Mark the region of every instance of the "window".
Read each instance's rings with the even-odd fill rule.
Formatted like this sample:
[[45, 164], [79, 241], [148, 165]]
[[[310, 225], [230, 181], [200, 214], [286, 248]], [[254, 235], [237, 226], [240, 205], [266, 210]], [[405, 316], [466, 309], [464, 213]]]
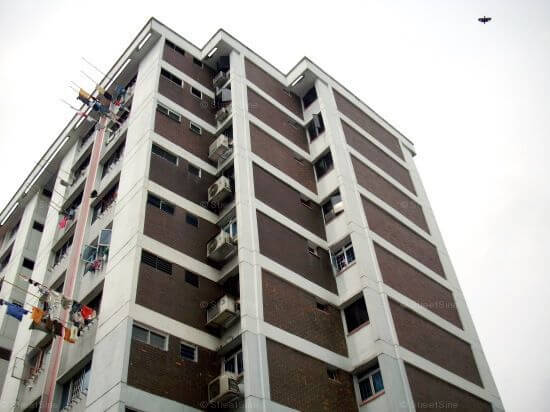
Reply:
[[76, 373], [76, 375], [63, 385], [63, 388], [61, 402], [61, 409], [62, 409], [70, 405], [73, 401], [81, 398], [81, 396], [85, 396], [87, 395], [90, 377], [91, 365], [91, 361], [82, 369]]
[[148, 195], [147, 203], [154, 206], [167, 213], [171, 215], [175, 214], [174, 213], [174, 206], [167, 202], [151, 194]]
[[237, 226], [237, 221], [235, 220], [231, 220], [230, 222], [225, 225], [222, 229], [224, 231], [229, 234], [232, 238], [236, 238], [238, 233]]
[[193, 57], [193, 63], [202, 68], [203, 66], [203, 65], [202, 61], [198, 59], [195, 57]]
[[344, 309], [344, 311], [348, 333], [350, 333], [356, 329], [360, 326], [368, 322], [369, 318], [367, 310], [363, 296], [360, 296], [360, 298], [356, 300]]
[[172, 275], [172, 264], [169, 262], [149, 252], [142, 250], [141, 262], [166, 273]]
[[316, 257], [319, 257], [317, 247], [318, 249], [317, 245], [313, 244], [312, 242], [308, 241], [307, 244], [307, 252]]
[[181, 122], [181, 115], [178, 113], [174, 111], [159, 103], [157, 105], [157, 111], [163, 114], [173, 120], [179, 122]]
[[344, 210], [343, 205], [342, 199], [339, 190], [332, 195], [330, 197], [322, 206], [323, 213], [325, 221], [325, 224], [328, 223]]
[[158, 146], [154, 144], [152, 146], [152, 153], [176, 165], [178, 164], [178, 157], [166, 151]]
[[295, 153], [293, 156], [296, 161], [302, 165], [304, 165], [304, 158], [301, 156]]
[[318, 310], [325, 312], [327, 312], [329, 311], [329, 307], [328, 304], [320, 302], [316, 302], [316, 306]]
[[34, 261], [30, 260], [31, 259], [24, 258], [22, 265], [23, 267], [28, 269], [32, 271], [34, 268]]
[[188, 166], [188, 173], [199, 178], [201, 177], [201, 169], [189, 163]]
[[327, 375], [329, 379], [334, 381], [338, 381], [338, 374], [336, 369], [331, 368], [327, 368]]
[[242, 374], [244, 370], [243, 358], [242, 349], [240, 348], [231, 354], [227, 355], [224, 360], [224, 371], [234, 373], [238, 375]]
[[315, 87], [312, 87], [304, 96], [302, 99], [303, 103], [305, 109], [311, 105], [316, 99], [317, 101], [317, 95]]
[[102, 179], [117, 165], [119, 161], [122, 157], [122, 154], [124, 150], [125, 145], [124, 141], [112, 154], [105, 162], [103, 165], [103, 168], [101, 177]]
[[39, 232], [43, 232], [44, 226], [44, 225], [36, 221], [34, 221], [33, 224], [33, 229], [38, 231]]
[[322, 177], [330, 171], [333, 167], [333, 160], [330, 152], [329, 152], [323, 156], [318, 160], [315, 162], [314, 166], [317, 178], [318, 179], [322, 178]]
[[364, 402], [376, 394], [381, 392], [384, 390], [384, 386], [380, 368], [379, 369], [378, 362], [376, 365], [368, 370], [362, 374], [358, 376], [358, 382], [361, 398]]
[[202, 133], [202, 128], [194, 123], [192, 122], [190, 122], [190, 130], [197, 134], [201, 135]]
[[172, 42], [167, 39], [165, 41], [165, 46], [168, 48], [173, 50], [177, 52], [183, 56], [185, 55], [185, 51], [176, 45]]
[[71, 237], [55, 252], [54, 261], [54, 266], [61, 262], [66, 256], [72, 244], [73, 238]]
[[195, 227], [198, 227], [199, 221], [198, 223], [198, 219], [195, 215], [188, 213], [186, 213], [186, 223], [187, 223]]
[[300, 201], [302, 205], [310, 209], [312, 209], [312, 201], [306, 197], [302, 195], [300, 195]]
[[195, 362], [197, 361], [197, 347], [193, 345], [181, 342], [180, 345], [180, 352], [181, 358], [185, 360], [189, 360]]
[[73, 173], [74, 179], [73, 184], [83, 175], [84, 175], [89, 165], [91, 156], [89, 154], [80, 164], [78, 167], [76, 167]]
[[333, 263], [337, 271], [339, 272], [341, 271], [355, 261], [355, 256], [353, 247], [351, 241], [342, 248], [338, 250], [333, 253]]
[[144, 343], [162, 350], [167, 350], [167, 336], [147, 329], [138, 325], [134, 324], [132, 328], [132, 339], [136, 340], [140, 342]]
[[166, 78], [176, 84], [180, 87], [184, 86], [182, 80], [168, 71], [163, 68], [161, 70], [161, 76], [165, 77]]
[[201, 91], [193, 87], [191, 87], [190, 90], [192, 95], [200, 99], [202, 99], [203, 96]]
[[199, 276], [191, 272], [187, 271], [185, 271], [185, 281], [193, 286], [198, 288], [199, 286]]
[[42, 191], [42, 193], [45, 197], [50, 198], [51, 198], [53, 194], [52, 191], [49, 190], [45, 188]]
[[115, 203], [118, 193], [118, 181], [102, 198], [94, 207], [92, 215], [92, 224]]
[[311, 122], [307, 125], [307, 128], [310, 139], [310, 141], [312, 141], [324, 132], [325, 129], [324, 124], [322, 117], [320, 113], [316, 114], [313, 114], [313, 118]]

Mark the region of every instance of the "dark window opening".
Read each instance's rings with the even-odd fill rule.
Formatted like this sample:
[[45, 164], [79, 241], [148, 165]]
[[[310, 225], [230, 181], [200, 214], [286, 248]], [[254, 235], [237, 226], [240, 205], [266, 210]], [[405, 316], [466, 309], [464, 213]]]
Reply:
[[44, 228], [44, 225], [36, 221], [34, 221], [33, 224], [33, 229], [38, 231], [39, 232], [43, 232]]
[[176, 84], [180, 87], [184, 86], [182, 80], [165, 69], [163, 67], [161, 70], [161, 76], [165, 77], [166, 78]]
[[157, 105], [157, 111], [163, 114], [173, 120], [179, 122], [181, 121], [181, 115], [176, 112], [170, 109], [159, 103]]
[[313, 116], [312, 120], [307, 126], [308, 133], [310, 138], [310, 141], [312, 141], [324, 132], [325, 128], [323, 120], [321, 115], [320, 113], [318, 114], [313, 114]]
[[362, 325], [369, 321], [369, 318], [366, 305], [363, 297], [361, 297], [345, 308], [344, 311], [348, 333], [350, 333]]
[[167, 39], [165, 41], [165, 46], [177, 52], [183, 56], [185, 55], [185, 51], [176, 45], [172, 42]]
[[147, 203], [158, 208], [163, 211], [169, 214], [173, 215], [175, 210], [174, 206], [167, 202], [151, 194], [148, 195]]
[[377, 362], [376, 365], [370, 368], [366, 371], [358, 376], [358, 384], [360, 392], [361, 400], [364, 401], [369, 399], [374, 395], [383, 391], [384, 387], [381, 371]]
[[193, 87], [190, 88], [191, 94], [200, 99], [202, 99], [203, 96], [201, 91]]
[[337, 381], [338, 375], [336, 370], [331, 368], [327, 368], [327, 375], [330, 380]]
[[312, 87], [304, 96], [302, 99], [303, 103], [305, 109], [311, 105], [316, 99], [317, 101], [317, 95], [315, 87]]
[[180, 345], [180, 352], [182, 359], [193, 361], [196, 361], [196, 354], [197, 348], [194, 346], [188, 344], [182, 343]]
[[92, 216], [92, 224], [115, 203], [118, 193], [118, 181], [102, 198], [98, 203], [94, 206]]
[[185, 273], [185, 281], [193, 286], [198, 288], [199, 286], [199, 276], [191, 272], [187, 271]]
[[195, 227], [198, 227], [199, 221], [198, 223], [198, 219], [196, 216], [189, 213], [187, 213], [186, 216], [186, 223], [187, 223]]
[[197, 57], [193, 57], [193, 63], [202, 68], [203, 66], [203, 64], [201, 60], [196, 58]]
[[31, 259], [24, 258], [22, 266], [30, 270], [33, 270], [34, 268], [34, 261], [30, 260]]
[[318, 160], [316, 161], [314, 166], [315, 168], [317, 179], [319, 179], [329, 172], [333, 167], [333, 160], [330, 152], [326, 154]]
[[125, 142], [119, 145], [119, 146], [106, 161], [103, 165], [103, 168], [101, 178], [103, 179], [116, 165], [122, 157], [125, 145]]
[[152, 146], [152, 153], [159, 156], [164, 159], [176, 165], [178, 164], [178, 157], [166, 151], [158, 146], [154, 144]]
[[319, 302], [316, 302], [316, 305], [317, 309], [324, 312], [328, 312], [329, 311], [329, 307], [328, 304], [323, 303]]
[[188, 164], [188, 173], [195, 176], [200, 178], [201, 176], [201, 169], [191, 164]]
[[194, 123], [192, 122], [190, 122], [190, 130], [197, 134], [201, 135], [202, 133], [202, 128]]

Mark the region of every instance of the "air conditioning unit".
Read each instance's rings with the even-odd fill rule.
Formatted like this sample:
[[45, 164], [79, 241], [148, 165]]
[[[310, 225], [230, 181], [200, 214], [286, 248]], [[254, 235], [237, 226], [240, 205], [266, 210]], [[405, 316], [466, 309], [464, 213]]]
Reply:
[[236, 250], [236, 246], [230, 234], [222, 230], [215, 238], [208, 242], [207, 247], [207, 257], [212, 260], [220, 262], [224, 260], [232, 254]]
[[231, 185], [229, 180], [226, 176], [221, 176], [218, 180], [209, 187], [208, 192], [208, 202], [211, 203], [216, 204], [220, 203], [224, 200], [231, 195], [232, 191], [231, 190]]
[[210, 145], [209, 150], [209, 159], [216, 162], [220, 159], [224, 157], [226, 153], [230, 150], [230, 146], [229, 139], [226, 135], [222, 134]]
[[213, 78], [212, 82], [214, 87], [217, 88], [218, 88], [222, 86], [226, 83], [229, 78], [229, 72], [226, 73], [222, 71], [221, 71]]
[[207, 325], [213, 325], [222, 326], [226, 325], [237, 317], [238, 305], [232, 297], [226, 295], [217, 301], [215, 305], [210, 306], [207, 310]]
[[215, 116], [215, 120], [219, 123], [223, 122], [230, 114], [231, 112], [231, 107], [230, 105], [228, 106], [223, 107], [216, 112]]
[[235, 378], [233, 374], [225, 373], [210, 382], [208, 386], [208, 394], [210, 403], [224, 402], [231, 402], [239, 398], [239, 392], [240, 394], [238, 382]]

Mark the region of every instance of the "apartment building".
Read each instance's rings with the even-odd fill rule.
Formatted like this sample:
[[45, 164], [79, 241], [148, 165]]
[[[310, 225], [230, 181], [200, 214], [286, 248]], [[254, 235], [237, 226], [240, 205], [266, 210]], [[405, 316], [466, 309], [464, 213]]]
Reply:
[[[286, 75], [221, 29], [200, 49], [154, 19], [149, 20], [100, 84], [109, 93], [95, 96], [109, 112], [91, 111], [87, 117], [74, 116], [0, 215], [2, 299], [27, 307], [41, 304], [35, 283], [94, 310], [97, 316], [83, 328], [75, 344], [34, 327], [29, 315], [18, 321], [1, 309], [0, 365], [4, 378], [0, 409], [10, 411], [190, 411], [194, 410], [409, 411], [419, 410], [496, 411], [504, 410], [462, 293], [414, 163], [415, 145], [339, 83], [305, 57]], [[108, 101], [121, 87], [126, 92], [116, 105]]]

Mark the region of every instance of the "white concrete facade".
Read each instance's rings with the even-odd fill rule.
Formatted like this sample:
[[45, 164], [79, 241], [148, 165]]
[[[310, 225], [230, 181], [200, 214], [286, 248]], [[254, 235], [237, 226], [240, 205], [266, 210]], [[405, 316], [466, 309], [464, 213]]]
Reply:
[[[138, 57], [137, 78], [130, 115], [125, 127], [125, 149], [121, 161], [96, 187], [101, 195], [118, 179], [117, 203], [99, 221], [87, 223], [85, 243], [90, 243], [105, 227], [114, 227], [107, 265], [98, 273], [80, 276], [75, 287], [75, 297], [83, 301], [102, 291], [101, 313], [96, 324], [76, 347], [64, 349], [54, 403], [59, 410], [62, 385], [88, 361], [92, 361], [89, 389], [85, 398], [71, 409], [91, 411], [124, 411], [127, 407], [137, 411], [191, 411], [196, 409], [130, 386], [127, 381], [133, 323], [137, 322], [213, 351], [227, 344], [227, 337], [241, 340], [244, 364], [244, 392], [242, 409], [268, 411], [290, 409], [271, 400], [266, 340], [270, 339], [352, 374], [374, 359], [378, 359], [385, 385], [385, 394], [363, 406], [357, 394], [358, 408], [362, 411], [415, 411], [415, 406], [405, 369], [405, 361], [492, 404], [494, 410], [504, 410], [459, 285], [413, 160], [414, 148], [412, 143], [313, 63], [304, 58], [286, 76], [225, 32], [219, 31], [200, 49], [155, 20], [150, 20], [114, 67], [111, 76], [129, 56]], [[216, 46], [229, 52], [234, 143], [231, 161], [234, 167], [236, 201], [231, 205], [239, 225], [238, 256], [219, 271], [143, 234], [147, 193], [153, 193], [216, 225], [223, 218], [149, 180], [151, 146], [153, 142], [215, 175], [220, 175], [223, 165], [216, 168], [154, 132], [157, 101], [181, 114], [212, 134], [220, 133], [221, 126], [213, 126], [158, 92], [160, 68], [166, 68], [211, 98], [213, 92], [162, 59], [165, 38], [202, 60]], [[241, 320], [236, 330], [218, 338], [136, 304], [137, 283], [142, 248], [211, 280], [219, 281], [237, 265], [240, 279]], [[353, 298], [362, 294], [368, 307], [370, 324], [346, 336], [349, 356], [343, 356], [267, 323], [263, 318], [262, 267], [333, 306], [342, 308]], [[356, 263], [336, 278], [338, 294], [332, 293], [260, 254], [256, 209], [269, 216], [325, 250], [349, 236], [356, 251]], [[25, 206], [9, 266], [1, 273], [8, 279], [16, 279], [24, 256], [36, 258], [33, 279], [51, 286], [59, 283], [66, 268], [63, 262], [51, 269], [52, 249], [70, 237], [70, 227], [62, 233], [58, 228], [58, 212], [54, 205], [62, 205], [78, 191], [84, 181], [67, 188], [57, 179], [48, 209], [43, 197], [37, 193]], [[470, 343], [484, 386], [480, 387], [401, 347], [393, 323], [388, 297], [410, 308], [446, 331]], [[327, 240], [322, 239], [255, 198], [252, 165], [257, 164], [319, 205], [338, 188], [342, 196], [345, 211], [327, 226]], [[403, 260], [453, 292], [464, 331], [446, 321], [384, 284], [374, 250], [374, 242], [379, 243]], [[23, 411], [40, 398], [44, 377], [39, 375], [30, 389], [10, 374], [18, 357], [41, 343], [41, 336], [28, 330], [29, 320], [14, 324], [0, 312], [0, 345], [9, 344], [13, 354], [9, 363], [0, 361], [0, 372], [7, 371], [0, 403], [0, 410]], [[262, 129], [308, 161], [313, 162], [330, 149], [335, 169], [317, 181], [316, 194], [252, 153], [249, 123]], [[362, 205], [361, 196], [368, 198], [416, 233], [437, 246], [446, 275], [445, 280], [370, 230]], [[310, 121], [313, 113], [322, 112], [326, 131], [310, 145], [310, 152], [305, 152], [248, 112], [247, 87], [252, 89], [303, 127]], [[313, 77], [319, 99], [299, 118], [248, 80], [245, 74], [245, 57], [287, 86], [307, 70]], [[412, 222], [358, 184], [351, 161], [351, 154], [362, 161], [423, 207], [431, 235], [426, 234]], [[347, 144], [340, 118], [395, 160], [410, 170], [418, 195], [414, 194]], [[399, 139], [406, 159], [400, 159], [338, 110], [332, 90], [337, 91], [363, 110]], [[89, 146], [78, 149], [73, 137], [60, 152], [59, 177], [63, 179]], [[44, 222], [44, 232], [37, 240], [31, 229], [33, 220]], [[149, 33], [153, 33], [146, 51], [139, 51], [137, 46]], [[15, 292], [4, 286], [0, 296], [12, 300]], [[77, 118], [66, 128], [71, 132]], [[353, 383], [358, 394], [357, 378]]]

